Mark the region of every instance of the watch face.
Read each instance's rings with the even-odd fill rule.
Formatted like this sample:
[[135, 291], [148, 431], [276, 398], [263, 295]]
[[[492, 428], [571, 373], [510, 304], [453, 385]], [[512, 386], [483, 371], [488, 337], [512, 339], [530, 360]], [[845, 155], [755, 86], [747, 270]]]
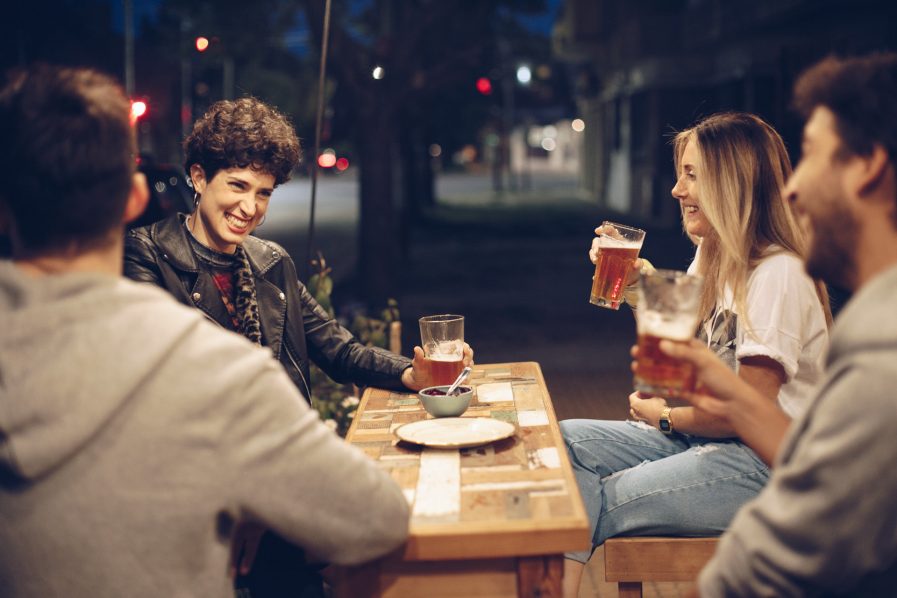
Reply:
[[666, 432], [670, 432], [671, 430], [670, 421], [667, 419], [660, 419], [659, 422], [659, 426], [661, 431]]

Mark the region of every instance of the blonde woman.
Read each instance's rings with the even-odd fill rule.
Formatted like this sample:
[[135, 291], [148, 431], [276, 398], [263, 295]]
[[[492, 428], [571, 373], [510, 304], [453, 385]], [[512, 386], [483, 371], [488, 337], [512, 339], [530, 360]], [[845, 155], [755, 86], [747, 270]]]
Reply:
[[[803, 408], [803, 399], [821, 374], [823, 356], [827, 347], [830, 316], [826, 291], [804, 273], [805, 238], [781, 192], [792, 168], [779, 133], [758, 117], [740, 112], [713, 115], [675, 137], [674, 148], [677, 181], [671, 193], [680, 205], [684, 229], [698, 249], [689, 270], [706, 278], [702, 306], [703, 319], [698, 335], [746, 381], [777, 405], [783, 416], [769, 425], [784, 425]], [[691, 407], [671, 407], [663, 398], [630, 394], [630, 421], [567, 420], [560, 424], [593, 530], [593, 549], [615, 535], [716, 535], [723, 531], [739, 507], [757, 494], [767, 481], [774, 449], [758, 448], [758, 454], [739, 441], [729, 423]], [[567, 554], [564, 579], [565, 595], [575, 597], [584, 565], [592, 551]], [[672, 430], [660, 432], [661, 418]]]

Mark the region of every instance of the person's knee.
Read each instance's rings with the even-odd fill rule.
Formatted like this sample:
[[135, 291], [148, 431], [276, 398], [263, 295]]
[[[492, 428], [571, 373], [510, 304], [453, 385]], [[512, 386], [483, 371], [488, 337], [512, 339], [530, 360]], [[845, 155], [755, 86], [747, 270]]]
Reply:
[[573, 420], [563, 420], [559, 422], [559, 426], [563, 437], [565, 441], [574, 434], [577, 428], [577, 424], [580, 420], [571, 419]]

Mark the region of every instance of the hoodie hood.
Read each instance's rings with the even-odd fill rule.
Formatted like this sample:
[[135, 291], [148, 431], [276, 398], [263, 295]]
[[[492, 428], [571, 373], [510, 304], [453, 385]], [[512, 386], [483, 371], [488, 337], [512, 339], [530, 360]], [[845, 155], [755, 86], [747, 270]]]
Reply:
[[[159, 317], [179, 308], [164, 292], [149, 285], [139, 285], [115, 276], [83, 273], [36, 277], [28, 276], [10, 261], [0, 261], [0, 383], [0, 473], [22, 479], [36, 479], [58, 466], [82, 448], [123, 408], [162, 361], [167, 360], [170, 350], [189, 327], [181, 326], [158, 326]], [[181, 317], [197, 320], [202, 317], [185, 309]], [[168, 297], [160, 313], [160, 294]], [[148, 337], [157, 341], [148, 347], [145, 341]]]

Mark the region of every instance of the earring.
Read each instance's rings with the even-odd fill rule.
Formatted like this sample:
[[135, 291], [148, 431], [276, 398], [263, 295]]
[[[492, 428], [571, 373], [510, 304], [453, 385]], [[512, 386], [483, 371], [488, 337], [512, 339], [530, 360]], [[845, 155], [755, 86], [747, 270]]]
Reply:
[[194, 192], [194, 206], [193, 204], [194, 211], [196, 210], [199, 204], [201, 199], [201, 195], [198, 192]]

